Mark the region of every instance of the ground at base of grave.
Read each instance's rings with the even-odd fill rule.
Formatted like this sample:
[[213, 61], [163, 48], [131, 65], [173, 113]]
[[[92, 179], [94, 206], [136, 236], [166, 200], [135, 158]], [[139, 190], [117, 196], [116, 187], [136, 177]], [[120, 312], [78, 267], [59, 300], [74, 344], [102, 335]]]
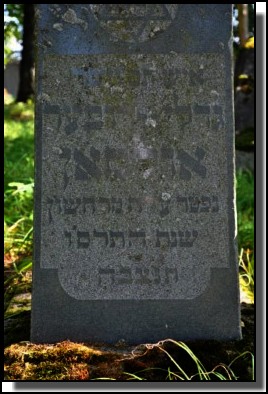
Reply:
[[[254, 381], [254, 365], [253, 360], [255, 336], [254, 317], [254, 305], [241, 302], [241, 312], [242, 340], [226, 342], [214, 341], [194, 341], [181, 343], [166, 339], [158, 343], [135, 346], [130, 346], [122, 341], [112, 346], [107, 344], [62, 342], [42, 345], [29, 342], [30, 332], [30, 311], [25, 311], [13, 317], [6, 319], [5, 330], [5, 381], [40, 381], [96, 381], [100, 380], [135, 381], [143, 380], [152, 381], [189, 380], [193, 381], [206, 380], [218, 381], [222, 379], [241, 381]], [[198, 373], [197, 364], [189, 354], [189, 348], [202, 364], [204, 368]]]

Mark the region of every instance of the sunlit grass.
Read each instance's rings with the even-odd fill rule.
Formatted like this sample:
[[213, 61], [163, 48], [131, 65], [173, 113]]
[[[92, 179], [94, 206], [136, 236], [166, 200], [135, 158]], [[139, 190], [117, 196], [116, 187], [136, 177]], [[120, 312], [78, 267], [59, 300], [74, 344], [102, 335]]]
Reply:
[[254, 302], [254, 175], [250, 170], [237, 171], [236, 179], [237, 207], [238, 235], [238, 245], [240, 253], [239, 258], [240, 286], [242, 292], [246, 293], [248, 299]]
[[240, 276], [240, 285], [241, 291], [242, 291], [247, 294], [247, 299], [251, 301], [253, 304], [254, 300], [254, 257], [251, 252], [248, 248], [245, 252], [243, 248], [242, 247], [239, 258]]
[[[251, 361], [252, 379], [254, 381], [254, 357], [252, 353], [248, 351], [243, 352], [228, 364], [221, 363], [215, 366], [211, 371], [207, 371], [204, 365], [186, 343], [176, 341], [172, 339], [167, 339], [154, 344], [148, 344], [145, 346], [149, 349], [156, 348], [165, 353], [172, 363], [172, 366], [167, 369], [166, 372], [166, 380], [173, 381], [226, 381], [239, 380], [239, 378], [236, 374], [234, 369], [231, 368], [239, 358], [249, 357]], [[178, 360], [175, 359], [173, 355], [164, 348], [165, 343], [170, 343], [175, 345], [182, 349], [191, 358], [195, 365], [196, 373], [192, 374], [185, 369]], [[132, 373], [124, 372], [124, 374], [129, 376], [128, 380], [135, 381], [146, 380], [143, 376], [144, 374], [153, 370], [158, 370], [165, 371], [163, 368], [147, 368], [136, 373]]]
[[32, 240], [33, 226], [33, 199], [34, 177], [34, 129], [33, 125], [34, 111], [34, 106], [32, 102], [25, 104], [12, 102], [10, 96], [6, 96], [4, 109], [5, 113], [4, 130], [4, 251], [5, 255], [4, 260], [5, 264], [4, 299], [4, 308], [7, 317], [11, 314], [10, 307], [13, 298], [18, 294], [29, 291], [31, 287], [31, 280], [29, 274], [32, 267], [32, 254], [33, 244]]
[[33, 141], [34, 129], [33, 125], [34, 107], [33, 103], [29, 102], [28, 104], [18, 103], [5, 104], [4, 141], [4, 221], [5, 243], [5, 253], [9, 251], [15, 252], [18, 254], [26, 240], [25, 238], [33, 226], [33, 197], [34, 175], [34, 147]]

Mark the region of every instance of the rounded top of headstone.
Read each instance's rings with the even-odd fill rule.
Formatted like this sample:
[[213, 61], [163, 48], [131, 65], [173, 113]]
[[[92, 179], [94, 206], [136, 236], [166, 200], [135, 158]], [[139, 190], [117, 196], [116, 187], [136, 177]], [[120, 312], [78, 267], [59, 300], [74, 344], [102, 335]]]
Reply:
[[109, 31], [112, 40], [116, 41], [120, 40], [132, 43], [137, 42], [144, 42], [153, 38], [154, 38], [163, 32], [170, 26], [176, 15], [178, 6], [177, 4], [91, 4], [90, 9], [96, 20], [100, 23], [101, 27]]

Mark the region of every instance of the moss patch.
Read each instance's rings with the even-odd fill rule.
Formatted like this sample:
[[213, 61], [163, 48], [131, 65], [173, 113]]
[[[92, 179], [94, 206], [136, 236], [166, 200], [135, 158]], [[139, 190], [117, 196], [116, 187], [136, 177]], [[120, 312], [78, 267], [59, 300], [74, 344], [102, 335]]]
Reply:
[[88, 380], [90, 377], [91, 363], [96, 362], [103, 362], [103, 360], [111, 362], [114, 358], [110, 353], [107, 358], [108, 353], [85, 345], [66, 341], [55, 344], [38, 345], [29, 343], [24, 343], [14, 344], [5, 349], [5, 380]]

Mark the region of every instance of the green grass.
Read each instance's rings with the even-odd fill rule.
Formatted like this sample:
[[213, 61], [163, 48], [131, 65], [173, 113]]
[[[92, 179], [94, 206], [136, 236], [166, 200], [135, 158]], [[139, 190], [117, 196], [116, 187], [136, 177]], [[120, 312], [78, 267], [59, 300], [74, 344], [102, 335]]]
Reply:
[[242, 170], [238, 171], [236, 176], [237, 180], [236, 190], [237, 196], [237, 211], [238, 233], [238, 241], [239, 249], [243, 248], [253, 250], [254, 248], [254, 176], [252, 172], [248, 170], [240, 171]]
[[5, 117], [4, 126], [4, 225], [5, 281], [4, 307], [8, 317], [8, 309], [11, 304], [12, 299], [18, 294], [29, 291], [31, 287], [29, 273], [32, 266], [32, 256], [33, 244], [32, 240], [33, 224], [33, 197], [34, 175], [34, 129], [33, 125], [34, 111], [34, 106], [32, 102], [26, 104], [20, 103], [13, 103], [8, 96], [5, 101], [4, 112]]
[[[33, 126], [34, 108], [33, 103], [25, 104], [20, 103], [16, 104], [5, 104], [4, 111], [5, 111], [4, 134], [4, 219], [5, 241], [5, 254], [9, 251], [15, 251], [18, 253], [26, 244], [26, 242], [29, 238], [33, 224], [33, 203], [34, 169], [34, 159]], [[32, 249], [29, 243], [27, 246]]]
[[240, 253], [239, 259], [240, 281], [241, 290], [243, 290], [251, 301], [254, 302], [254, 174], [248, 170], [238, 171], [236, 177], [237, 208], [238, 239], [238, 246]]
[[[228, 365], [221, 363], [215, 366], [211, 371], [207, 371], [203, 364], [188, 346], [183, 342], [179, 342], [172, 339], [166, 339], [150, 346], [150, 349], [155, 348], [166, 354], [171, 361], [175, 371], [170, 369], [173, 367], [168, 367], [167, 373], [166, 380], [173, 381], [215, 381], [219, 380], [222, 381], [239, 380], [234, 371], [231, 367], [238, 359], [245, 357], [249, 357], [251, 361], [252, 380], [254, 380], [254, 357], [252, 353], [248, 351], [242, 353], [234, 359]], [[190, 375], [181, 365], [164, 347], [165, 343], [171, 343], [177, 346], [186, 352], [195, 365], [196, 373]], [[148, 368], [135, 374], [125, 372], [126, 375], [130, 375], [128, 380], [146, 380], [141, 376], [146, 372], [152, 370], [152, 368]], [[147, 347], [150, 345], [146, 345]]]
[[245, 252], [243, 248], [242, 247], [239, 258], [240, 280], [240, 287], [243, 292], [246, 293], [248, 299], [253, 303], [254, 301], [254, 257], [249, 249], [248, 248]]

